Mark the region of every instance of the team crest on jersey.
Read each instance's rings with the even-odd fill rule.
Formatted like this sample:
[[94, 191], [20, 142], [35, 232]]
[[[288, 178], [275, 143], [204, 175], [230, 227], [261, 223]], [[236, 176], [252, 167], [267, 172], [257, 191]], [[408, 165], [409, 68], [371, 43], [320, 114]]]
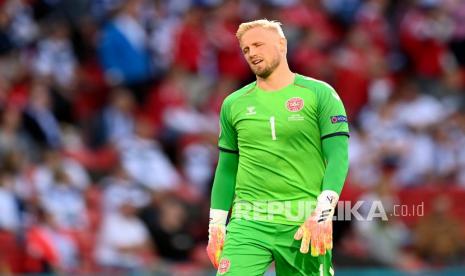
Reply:
[[301, 110], [304, 106], [304, 101], [302, 98], [298, 97], [294, 97], [289, 99], [286, 101], [286, 107], [289, 111], [293, 112], [297, 112]]
[[229, 259], [223, 258], [220, 262], [218, 267], [218, 271], [219, 275], [222, 275], [229, 271], [230, 265], [231, 264]]

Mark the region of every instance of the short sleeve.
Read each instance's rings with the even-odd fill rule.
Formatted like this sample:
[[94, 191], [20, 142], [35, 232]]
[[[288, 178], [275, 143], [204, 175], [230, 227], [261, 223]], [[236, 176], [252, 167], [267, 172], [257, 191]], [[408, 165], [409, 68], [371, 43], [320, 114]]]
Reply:
[[227, 97], [223, 103], [220, 114], [220, 119], [219, 123], [220, 125], [220, 129], [218, 145], [220, 150], [232, 152], [238, 152], [237, 137], [237, 133], [233, 125], [230, 113], [231, 112], [230, 107], [231, 109], [230, 102]]
[[337, 93], [332, 87], [328, 85], [323, 85], [318, 92], [318, 121], [320, 129], [320, 133], [321, 139], [339, 135], [344, 135], [349, 136], [348, 120], [343, 103]]

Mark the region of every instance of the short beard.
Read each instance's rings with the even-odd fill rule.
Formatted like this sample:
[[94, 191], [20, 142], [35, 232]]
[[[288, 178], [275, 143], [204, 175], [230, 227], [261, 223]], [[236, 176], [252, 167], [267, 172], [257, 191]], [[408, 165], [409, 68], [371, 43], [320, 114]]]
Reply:
[[272, 60], [270, 65], [266, 67], [262, 70], [261, 71], [255, 70], [254, 73], [257, 76], [263, 79], [265, 79], [269, 77], [279, 65], [280, 63], [280, 59], [281, 58], [277, 57], [276, 58]]

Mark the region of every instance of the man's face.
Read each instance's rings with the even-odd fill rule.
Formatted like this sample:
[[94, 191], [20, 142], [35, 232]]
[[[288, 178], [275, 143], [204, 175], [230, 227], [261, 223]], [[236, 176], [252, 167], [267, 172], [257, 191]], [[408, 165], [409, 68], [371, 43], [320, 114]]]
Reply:
[[278, 66], [285, 51], [285, 39], [280, 37], [276, 31], [260, 27], [251, 29], [244, 33], [240, 41], [240, 46], [245, 58], [254, 74], [262, 78], [267, 78]]

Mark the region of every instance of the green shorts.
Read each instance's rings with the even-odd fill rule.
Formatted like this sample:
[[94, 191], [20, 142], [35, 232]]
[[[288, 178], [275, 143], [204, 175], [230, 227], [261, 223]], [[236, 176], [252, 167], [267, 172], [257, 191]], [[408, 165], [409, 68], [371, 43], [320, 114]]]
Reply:
[[304, 255], [299, 251], [301, 242], [294, 240], [294, 235], [299, 226], [278, 224], [272, 223], [238, 219], [232, 219], [227, 228], [227, 232], [225, 244], [218, 270], [217, 275], [240, 276], [248, 276], [263, 275], [272, 262], [275, 262], [276, 276], [301, 275], [329, 276], [334, 274], [331, 263], [331, 253], [329, 250], [324, 256], [314, 257], [309, 253]]

